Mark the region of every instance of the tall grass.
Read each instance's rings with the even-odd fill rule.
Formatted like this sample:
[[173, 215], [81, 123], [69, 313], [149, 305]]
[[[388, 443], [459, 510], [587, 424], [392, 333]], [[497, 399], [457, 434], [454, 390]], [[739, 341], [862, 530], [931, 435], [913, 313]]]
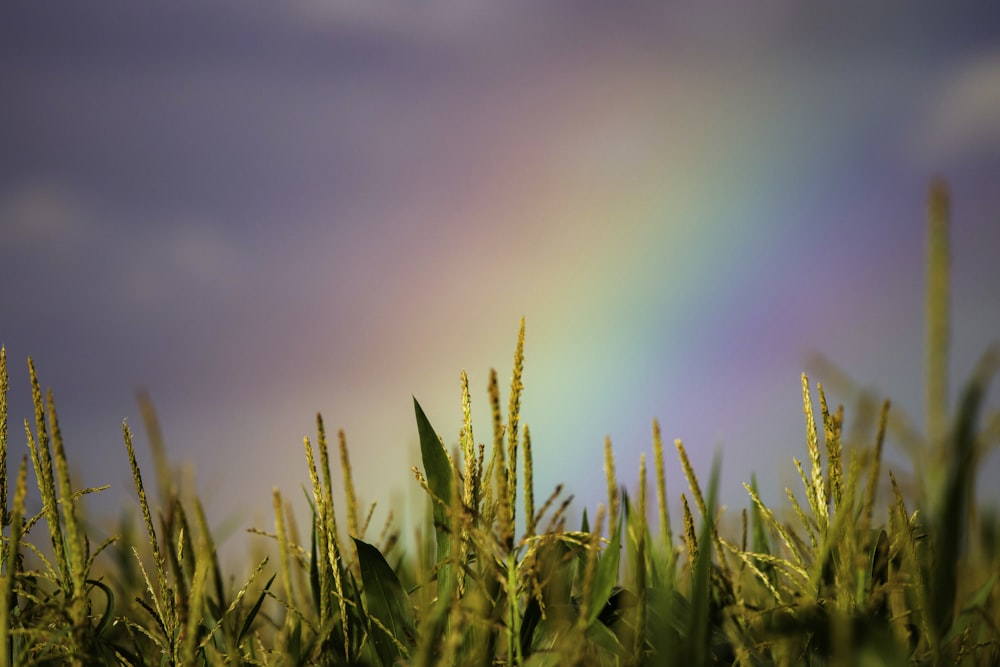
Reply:
[[[947, 188], [938, 182], [930, 189], [927, 436], [921, 449], [911, 448], [922, 483], [908, 499], [882, 458], [888, 432], [900, 430], [887, 401], [872, 422], [860, 422], [845, 436], [845, 409], [830, 410], [823, 386], [801, 376], [806, 442], [803, 460], [794, 459], [803, 489], [779, 510], [765, 505], [752, 479], [736, 535], [723, 534], [718, 498], [719, 460], [703, 485], [680, 440], [674, 443], [688, 489], [670, 499], [660, 425], [651, 428], [655, 498], [650, 491], [645, 454], [639, 458], [637, 485], [630, 494], [620, 482], [611, 441], [605, 443], [606, 500], [572, 526], [567, 511], [573, 499], [558, 488], [543, 499], [534, 493], [531, 431], [520, 420], [525, 333], [521, 322], [505, 411], [496, 372], [487, 385], [488, 438], [475, 438], [471, 392], [464, 371], [460, 378], [462, 418], [457, 445], [449, 449], [415, 398], [414, 408], [422, 465], [412, 472], [425, 493], [426, 521], [411, 549], [403, 549], [395, 525], [374, 536], [358, 508], [345, 436], [337, 434], [341, 476], [335, 481], [324, 422], [317, 417], [315, 439], [304, 439], [310, 517], [301, 526], [280, 490], [273, 490], [274, 529], [253, 531], [270, 541], [273, 557], [258, 561], [248, 579], [238, 582], [223, 574], [199, 498], [177, 485], [150, 401], [139, 399], [151, 446], [159, 497], [152, 503], [136, 459], [130, 427], [123, 423], [123, 438], [133, 477], [142, 529], [124, 520], [118, 535], [92, 546], [83, 515], [82, 498], [101, 489], [74, 488], [52, 394], [44, 393], [29, 359], [35, 424], [24, 423], [27, 452], [16, 467], [12, 505], [8, 505], [7, 354], [0, 349], [0, 488], [3, 547], [0, 575], [0, 665], [482, 665], [675, 665], [999, 664], [1000, 610], [996, 586], [1000, 565], [997, 516], [980, 510], [973, 494], [977, 464], [998, 439], [1000, 416], [982, 416], [984, 394], [996, 366], [996, 353], [988, 351], [951, 418], [947, 408]], [[31, 517], [26, 508], [29, 457], [43, 508]], [[334, 507], [334, 485], [342, 487], [346, 508]], [[671, 508], [683, 523], [674, 533]]]

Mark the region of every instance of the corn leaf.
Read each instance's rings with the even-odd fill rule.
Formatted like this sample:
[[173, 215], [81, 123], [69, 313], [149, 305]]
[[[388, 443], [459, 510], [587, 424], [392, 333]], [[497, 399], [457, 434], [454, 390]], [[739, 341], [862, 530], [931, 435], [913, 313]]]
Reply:
[[[412, 604], [397, 576], [377, 548], [356, 538], [352, 538], [355, 542], [364, 590], [363, 594], [368, 615], [378, 621], [383, 628], [373, 623], [370, 630], [372, 640], [382, 665], [391, 666], [398, 660], [407, 657], [400, 647], [412, 648], [415, 631], [415, 625]], [[386, 634], [387, 629], [391, 637]]]
[[[413, 398], [419, 437], [423, 467], [429, 488], [436, 498], [432, 502], [436, 541], [436, 561], [440, 565], [450, 557], [450, 537], [448, 523], [447, 508], [451, 506], [452, 480], [452, 468], [446, 452], [437, 434], [416, 399]], [[449, 567], [441, 568], [438, 585], [440, 592], [448, 576]]]
[[591, 596], [588, 607], [588, 614], [587, 623], [588, 627], [595, 622], [609, 599], [618, 578], [621, 549], [621, 534], [623, 521], [616, 521], [616, 529], [610, 543], [601, 556], [597, 566]]

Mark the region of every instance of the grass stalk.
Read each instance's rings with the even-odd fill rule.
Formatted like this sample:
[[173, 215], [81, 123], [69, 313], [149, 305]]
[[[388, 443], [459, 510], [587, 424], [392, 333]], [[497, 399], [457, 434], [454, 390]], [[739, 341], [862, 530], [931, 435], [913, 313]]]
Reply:
[[471, 399], [467, 374], [463, 369], [460, 378], [461, 382], [463, 421], [463, 425], [460, 435], [461, 439], [464, 467], [462, 496], [464, 504], [471, 509], [478, 510], [478, 479], [481, 471], [477, 470], [476, 448], [472, 422]]
[[617, 531], [618, 525], [619, 501], [619, 495], [616, 476], [615, 465], [612, 443], [610, 436], [606, 436], [604, 443], [604, 465], [607, 489], [609, 524], [609, 534], [613, 534]]
[[525, 320], [522, 316], [514, 358], [508, 409], [507, 448], [507, 463], [508, 467], [506, 475], [507, 487], [506, 491], [508, 512], [511, 532], [515, 531], [516, 521], [517, 481], [517, 469], [520, 417], [520, 406], [523, 389], [522, 377], [523, 373]]
[[512, 509], [510, 505], [508, 491], [508, 466], [507, 457], [504, 447], [505, 427], [502, 421], [498, 379], [495, 369], [491, 369], [488, 388], [493, 418], [493, 453], [491, 463], [494, 476], [494, 488], [493, 493], [497, 507], [496, 514], [498, 521], [499, 538], [504, 549], [509, 551], [513, 547], [514, 528], [512, 520]]
[[874, 505], [876, 499], [886, 432], [891, 404], [887, 399], [882, 405], [877, 429], [873, 456], [870, 465], [870, 472], [867, 486], [865, 491], [862, 518], [862, 524], [867, 530], [871, 525]]
[[73, 664], [82, 664], [82, 655], [86, 650], [84, 633], [88, 626], [85, 582], [87, 574], [83, 529], [77, 517], [75, 497], [73, 492], [65, 449], [51, 390], [45, 395], [49, 422], [51, 427], [55, 469], [60, 501], [59, 506], [61, 522], [66, 528], [65, 570], [69, 572], [69, 579], [62, 582], [64, 593], [69, 601], [68, 609], [74, 644], [72, 660]]
[[675, 444], [682, 466], [694, 499], [701, 515], [705, 519], [710, 519], [707, 506], [699, 485], [698, 481], [683, 444], [680, 439], [676, 439]]
[[533, 466], [530, 430], [525, 424], [523, 439], [524, 475], [524, 489], [526, 537], [533, 537], [533, 528], [535, 521]]
[[666, 565], [667, 576], [671, 578], [674, 570], [674, 562], [673, 537], [668, 506], [663, 444], [658, 420], [654, 419], [652, 426], [655, 469], [657, 488], [657, 503], [662, 545], [667, 560]]
[[[11, 520], [10, 536], [3, 546], [4, 569], [0, 577], [0, 665], [6, 666], [14, 663], [11, 651], [11, 612], [17, 606], [14, 592], [19, 568], [23, 518], [25, 510], [25, 500], [27, 489], [27, 456], [21, 460], [15, 485], [15, 492]], [[2, 467], [6, 468], [5, 458], [2, 462]]]
[[348, 529], [349, 536], [363, 538], [363, 531], [359, 531], [357, 498], [353, 481], [352, 472], [346, 440], [345, 431], [338, 429], [338, 444], [344, 488]]
[[7, 396], [9, 387], [7, 369], [7, 356], [5, 347], [0, 346], [0, 527], [7, 526], [9, 520], [7, 462], [8, 440], [8, 413]]
[[[448, 450], [414, 399], [423, 470], [413, 469], [426, 495], [426, 522], [417, 533], [415, 554], [391, 531], [392, 511], [376, 546], [362, 541], [372, 514], [361, 525], [345, 436], [337, 431], [348, 528], [355, 548], [346, 553], [340, 544], [325, 427], [317, 414], [317, 453], [304, 437], [312, 518], [310, 548], [301, 547], [293, 511], [278, 489], [272, 492], [275, 534], [252, 529], [277, 543], [277, 571], [261, 586], [265, 557], [238, 591], [224, 577], [202, 504], [169, 465], [153, 407], [144, 393], [139, 402], [150, 440], [161, 501], [155, 525], [127, 423], [121, 425], [146, 532], [140, 539], [125, 521], [114, 570], [97, 558], [116, 538], [104, 539], [92, 553], [79, 498], [97, 489], [75, 490], [51, 390], [43, 394], [32, 362], [28, 361], [35, 422], [25, 421], [25, 436], [42, 503], [37, 513], [26, 517], [28, 456], [21, 457], [11, 505], [7, 502], [7, 351], [0, 345], [0, 602], [0, 666], [70, 664], [161, 665], [295, 665], [317, 667], [330, 664], [503, 666], [688, 664], [692, 665], [984, 664], [1000, 661], [997, 519], [975, 505], [976, 470], [1000, 430], [1000, 413], [984, 414], [985, 395], [998, 359], [988, 350], [947, 425], [946, 351], [927, 351], [928, 375], [928, 435], [918, 452], [912, 431], [898, 431], [899, 416], [865, 394], [846, 437], [843, 405], [831, 412], [822, 384], [816, 383], [820, 414], [815, 413], [808, 377], [801, 375], [807, 459], [793, 460], [805, 491], [772, 510], [764, 505], [753, 475], [736, 542], [725, 540], [718, 500], [719, 462], [715, 459], [705, 495], [681, 441], [675, 443], [689, 489], [680, 495], [683, 546], [674, 548], [660, 426], [652, 422], [660, 536], [650, 532], [647, 457], [639, 457], [638, 489], [633, 500], [618, 481], [611, 438], [603, 440], [608, 502], [598, 506], [593, 526], [585, 509], [580, 530], [566, 530], [572, 498], [559, 487], [535, 508], [531, 432], [522, 419], [524, 319], [516, 346], [506, 424], [502, 419], [497, 373], [492, 371], [488, 388], [494, 436], [489, 461], [474, 436], [467, 375], [461, 374], [462, 414], [458, 445]], [[947, 189], [935, 182], [929, 198], [927, 347], [947, 344]], [[904, 441], [917, 458], [918, 485], [900, 485], [883, 448], [888, 435]], [[518, 494], [523, 494], [524, 538], [515, 543]], [[886, 469], [892, 496], [877, 503], [882, 468]], [[31, 529], [49, 528], [40, 547]], [[922, 485], [910, 507], [903, 495]]]
[[323, 522], [322, 531], [326, 533], [326, 548], [324, 569], [328, 568], [331, 573], [339, 609], [345, 659], [350, 661], [350, 648], [348, 620], [341, 567], [341, 548], [332, 493], [332, 477], [330, 468], [328, 447], [324, 425], [321, 415], [317, 413], [317, 438], [322, 478], [322, 490]]
[[645, 654], [647, 610], [647, 537], [648, 533], [647, 514], [647, 495], [646, 462], [645, 454], [640, 454], [640, 462], [637, 507], [637, 524], [635, 532], [636, 553], [634, 565], [634, 583], [637, 600], [636, 601], [635, 627], [632, 646], [631, 664], [638, 666], [643, 664]]
[[29, 357], [28, 362], [37, 438], [33, 441], [29, 430], [28, 437], [39, 490], [43, 504], [43, 512], [47, 522], [60, 580], [68, 583], [71, 578], [66, 553], [66, 548], [59, 513], [58, 500], [52, 462], [51, 443], [48, 432], [45, 404], [33, 362]]
[[842, 445], [840, 435], [840, 429], [843, 405], [838, 407], [838, 413], [832, 415], [829, 410], [822, 383], [817, 382], [817, 387], [824, 430], [824, 440], [827, 458], [827, 476], [825, 486], [827, 490], [827, 495], [834, 511], [838, 510], [843, 492]]
[[[293, 588], [291, 572], [291, 556], [288, 536], [284, 516], [282, 497], [279, 488], [274, 488], [272, 498], [275, 517], [275, 527], [278, 545], [279, 562], [283, 595], [288, 604], [294, 606], [296, 600]], [[286, 627], [290, 619], [287, 613], [284, 622]]]
[[926, 348], [925, 411], [927, 422], [926, 432], [932, 447], [940, 447], [947, 433], [948, 354], [950, 333], [949, 318], [950, 302], [950, 253], [949, 244], [950, 208], [950, 193], [947, 184], [940, 180], [934, 180], [930, 186], [927, 202], [927, 272], [926, 295]]
[[[147, 534], [148, 543], [152, 552], [157, 584], [155, 590], [146, 576], [147, 587], [151, 595], [156, 618], [167, 638], [173, 636], [176, 625], [176, 614], [174, 592], [168, 583], [165, 570], [165, 563], [153, 523], [139, 467], [137, 463], [131, 433], [125, 421], [122, 422], [122, 429], [127, 452]], [[143, 563], [137, 557], [141, 569]]]
[[820, 532], [824, 532], [829, 520], [829, 512], [820, 451], [818, 440], [818, 434], [810, 394], [808, 377], [803, 373], [801, 377], [803, 400], [803, 407], [806, 424], [807, 445], [811, 466], [811, 473], [810, 482], [805, 484], [807, 495], [813, 515], [817, 522]]
[[304, 437], [303, 441], [312, 488], [313, 520], [312, 532], [313, 536], [312, 542], [311, 577], [313, 581], [313, 589], [314, 601], [318, 603], [319, 619], [319, 626], [326, 628], [332, 615], [330, 609], [331, 588], [330, 583], [329, 569], [321, 563], [320, 556], [325, 559], [328, 552], [327, 542], [329, 535], [326, 529], [325, 505], [323, 497], [323, 493], [315, 463], [312, 445], [308, 437]]

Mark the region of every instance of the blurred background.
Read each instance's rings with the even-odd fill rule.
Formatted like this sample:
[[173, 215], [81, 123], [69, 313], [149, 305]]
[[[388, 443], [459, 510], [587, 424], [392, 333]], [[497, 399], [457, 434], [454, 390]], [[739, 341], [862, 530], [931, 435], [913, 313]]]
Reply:
[[[135, 499], [119, 425], [127, 417], [153, 482], [135, 391], [146, 388], [157, 406], [172, 460], [190, 462], [214, 522], [268, 527], [272, 486], [297, 499], [308, 480], [301, 443], [322, 411], [330, 431], [345, 428], [362, 502], [398, 503], [417, 496], [409, 467], [420, 462], [411, 396], [416, 396], [446, 443], [456, 444], [461, 420], [459, 372], [469, 372], [479, 441], [489, 440], [488, 369], [497, 368], [506, 404], [519, 320], [527, 321], [523, 413], [534, 440], [536, 496], [565, 481], [578, 509], [604, 500], [603, 439], [613, 438], [620, 480], [634, 487], [641, 452], [651, 453], [650, 421], [659, 418], [668, 448], [667, 484], [673, 502], [686, 485], [670, 441], [683, 438], [698, 473], [707, 476], [715, 449], [723, 455], [722, 497], [732, 508], [747, 504], [741, 483], [756, 471], [766, 500], [781, 502], [785, 486], [799, 487], [790, 457], [806, 458], [800, 375], [817, 351], [923, 425], [925, 192], [933, 175], [948, 178], [953, 194], [952, 396], [1000, 329], [1000, 12], [990, 2], [908, 3], [904, 13], [866, 3], [480, 2], [177, 1], [155, 7], [113, 1], [8, 3], [0, 14], [0, 340], [7, 348], [11, 379], [11, 453], [25, 452], [20, 421], [32, 413], [25, 358], [33, 355], [44, 386], [52, 387], [79, 485], [113, 484], [92, 506], [111, 512]], [[1000, 463], [995, 453], [984, 468], [983, 492], [995, 499]]]

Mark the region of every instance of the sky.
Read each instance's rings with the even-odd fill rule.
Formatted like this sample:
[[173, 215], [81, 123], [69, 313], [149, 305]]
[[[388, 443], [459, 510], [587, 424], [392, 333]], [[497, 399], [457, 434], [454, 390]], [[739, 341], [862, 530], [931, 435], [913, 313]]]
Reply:
[[[489, 437], [488, 373], [496, 367], [506, 401], [519, 321], [527, 320], [522, 421], [531, 427], [537, 498], [563, 481], [581, 509], [604, 501], [603, 442], [611, 436], [621, 482], [634, 489], [641, 453], [651, 457], [651, 421], [658, 417], [668, 446], [667, 486], [673, 505], [686, 484], [669, 442], [682, 438], [698, 473], [707, 477], [714, 451], [722, 452], [722, 500], [733, 508], [747, 504], [741, 484], [756, 472], [766, 499], [779, 502], [797, 481], [791, 457], [806, 459], [800, 373], [823, 381], [811, 359], [818, 353], [922, 425], [925, 190], [935, 175], [949, 180], [952, 196], [952, 396], [986, 347], [1000, 336], [1000, 12], [990, 2], [908, 3], [906, 9], [862, 3], [504, 2], [177, 1], [153, 7], [115, 1], [10, 3], [0, 10], [0, 330], [11, 368], [11, 452], [23, 451], [20, 421], [32, 413], [25, 358], [34, 357], [43, 385], [52, 388], [79, 485], [112, 484], [96, 502], [112, 509], [135, 501], [120, 426], [128, 418], [150, 479], [153, 475], [135, 395], [143, 387], [157, 406], [171, 458], [190, 465], [213, 522], [268, 527], [272, 487], [293, 498], [308, 481], [301, 438], [315, 435], [315, 414], [346, 433], [361, 500], [385, 508], [418, 497], [410, 466], [420, 463], [411, 397], [416, 397], [448, 446], [456, 444], [461, 423], [460, 371], [468, 371], [478, 441]], [[998, 486], [1000, 463], [995, 453], [983, 466], [981, 488]], [[851, 393], [832, 391], [831, 400], [854, 406]]]

